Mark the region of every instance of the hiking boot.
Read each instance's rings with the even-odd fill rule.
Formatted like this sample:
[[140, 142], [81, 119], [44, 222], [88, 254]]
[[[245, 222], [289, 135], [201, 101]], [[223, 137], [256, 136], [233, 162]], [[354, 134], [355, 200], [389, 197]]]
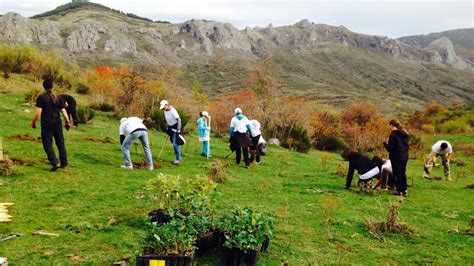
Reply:
[[133, 166], [131, 166], [121, 165], [122, 170], [123, 169], [132, 170], [133, 168]]
[[52, 172], [54, 172], [55, 171], [61, 167], [60, 164], [56, 164], [51, 166], [53, 167], [49, 170]]
[[172, 164], [175, 165], [180, 165], [181, 163], [181, 161], [179, 160], [176, 160], [172, 161]]
[[154, 167], [152, 166], [147, 166], [147, 170], [152, 171], [154, 170]]

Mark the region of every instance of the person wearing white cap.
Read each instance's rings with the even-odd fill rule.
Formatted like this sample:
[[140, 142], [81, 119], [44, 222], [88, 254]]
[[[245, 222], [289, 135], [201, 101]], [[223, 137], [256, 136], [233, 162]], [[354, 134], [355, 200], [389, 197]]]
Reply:
[[153, 164], [151, 150], [149, 143], [147, 131], [146, 127], [143, 123], [142, 119], [135, 117], [130, 117], [128, 118], [122, 118], [120, 121], [120, 125], [119, 130], [121, 147], [125, 164], [120, 167], [127, 169], [133, 169], [133, 167], [130, 156], [130, 147], [135, 140], [139, 139], [143, 147], [146, 158], [148, 170], [153, 170]]
[[175, 160], [171, 164], [177, 165], [181, 164], [182, 159], [180, 150], [178, 142], [179, 135], [181, 132], [182, 126], [181, 119], [176, 109], [172, 106], [171, 106], [167, 100], [162, 100], [160, 103], [160, 110], [164, 111], [165, 118], [168, 128], [168, 133], [172, 141], [173, 146], [175, 154]]
[[252, 145], [247, 132], [251, 133], [251, 129], [248, 118], [242, 114], [241, 108], [235, 108], [235, 116], [231, 119], [230, 128], [230, 132], [231, 142], [236, 152], [236, 163], [240, 165], [241, 157], [241, 153], [243, 153], [245, 165], [248, 168], [250, 164], [248, 151], [248, 147]]
[[204, 111], [200, 112], [200, 117], [197, 121], [198, 133], [199, 141], [202, 142], [202, 150], [201, 155], [207, 157], [211, 157], [209, 144], [210, 136], [210, 128], [208, 125], [209, 118], [209, 114], [207, 111]]

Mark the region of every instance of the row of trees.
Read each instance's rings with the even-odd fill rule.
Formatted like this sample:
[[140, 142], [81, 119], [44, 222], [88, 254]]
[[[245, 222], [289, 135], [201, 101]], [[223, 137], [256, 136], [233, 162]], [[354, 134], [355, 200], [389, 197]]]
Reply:
[[[5, 46], [0, 48], [0, 67], [4, 78], [9, 78], [12, 73], [30, 74], [38, 81], [46, 77], [53, 77], [59, 86], [67, 90], [73, 88], [79, 93], [88, 95], [91, 107], [105, 111], [115, 111], [118, 116], [130, 116], [151, 117], [157, 129], [163, 129], [163, 113], [158, 109], [160, 99], [168, 99], [178, 110], [186, 123], [189, 118], [197, 118], [199, 111], [208, 110], [213, 117], [213, 132], [223, 136], [227, 133], [234, 109], [240, 106], [249, 118], [260, 120], [265, 138], [278, 138], [285, 147], [304, 152], [313, 147], [318, 149], [335, 151], [350, 148], [362, 151], [384, 152], [382, 144], [387, 138], [390, 132], [387, 119], [374, 104], [367, 102], [357, 102], [342, 112], [323, 108], [299, 96], [286, 94], [285, 89], [271, 73], [272, 61], [264, 60], [248, 72], [248, 77], [241, 84], [241, 90], [210, 99], [208, 95], [202, 92], [197, 81], [182, 81], [184, 76], [180, 69], [159, 67], [153, 68], [153, 76], [149, 75], [150, 70], [125, 66], [114, 67], [105, 65], [82, 69], [72, 64], [67, 65], [58, 57], [52, 53], [39, 52], [29, 47], [13, 47]], [[422, 111], [416, 113], [407, 119], [410, 130], [432, 133], [441, 132], [451, 133], [464, 132], [472, 126], [472, 118], [463, 114], [469, 110], [455, 107], [447, 109], [440, 105], [432, 104]]]

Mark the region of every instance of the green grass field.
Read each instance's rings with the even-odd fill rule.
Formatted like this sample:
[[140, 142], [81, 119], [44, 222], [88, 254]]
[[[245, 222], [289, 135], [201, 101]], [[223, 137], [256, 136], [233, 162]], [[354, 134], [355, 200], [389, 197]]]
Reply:
[[[424, 137], [428, 153], [429, 144], [440, 137], [452, 142], [455, 150], [454, 160], [464, 160], [465, 166], [452, 165], [453, 182], [422, 180], [422, 160], [409, 161], [409, 194], [401, 208], [401, 219], [411, 225], [417, 235], [409, 237], [393, 234], [384, 235], [384, 242], [369, 234], [364, 226], [365, 217], [383, 221], [387, 213], [387, 204], [399, 198], [383, 193], [366, 196], [357, 193], [355, 187], [349, 191], [344, 189], [345, 176], [335, 174], [344, 162], [337, 154], [312, 151], [306, 155], [271, 146], [269, 156], [263, 157], [263, 163], [247, 169], [237, 166], [229, 159], [231, 180], [217, 186], [217, 213], [233, 205], [249, 205], [276, 213], [276, 230], [268, 252], [260, 255], [258, 263], [264, 265], [279, 265], [283, 260], [295, 265], [330, 263], [359, 264], [397, 264], [401, 263], [470, 264], [474, 262], [473, 237], [463, 234], [469, 227], [474, 208], [473, 191], [465, 187], [474, 182], [474, 158], [457, 151], [460, 144], [474, 146], [474, 136], [448, 136]], [[110, 113], [99, 113], [91, 123], [64, 133], [71, 166], [51, 174], [40, 142], [12, 140], [8, 137], [20, 134], [39, 136], [41, 130], [28, 128], [35, 108], [24, 104], [23, 82], [15, 76], [9, 85], [4, 80], [0, 82], [6, 89], [0, 95], [0, 131], [7, 157], [28, 161], [32, 166], [16, 166], [17, 175], [0, 176], [0, 202], [13, 202], [10, 212], [14, 222], [0, 225], [0, 234], [8, 234], [12, 231], [22, 232], [23, 237], [0, 243], [0, 257], [8, 257], [10, 265], [31, 264], [62, 264], [79, 263], [109, 265], [128, 256], [134, 257], [139, 251], [143, 234], [143, 222], [148, 212], [156, 208], [156, 203], [140, 196], [147, 181], [160, 173], [188, 176], [207, 173], [209, 161], [199, 156], [200, 147], [195, 134], [188, 134], [188, 144], [183, 147], [184, 163], [177, 167], [170, 164], [173, 157], [172, 146], [168, 143], [162, 156], [164, 160], [153, 173], [139, 168], [132, 171], [119, 169], [122, 161], [118, 137], [118, 120]], [[223, 160], [228, 151], [228, 144], [213, 138], [213, 160]], [[149, 134], [155, 160], [165, 136], [154, 131]], [[84, 141], [86, 137], [112, 137], [117, 143], [96, 143]], [[31, 235], [38, 228], [60, 234], [59, 238]], [[198, 264], [218, 264], [219, 257], [197, 257]], [[133, 147], [132, 160], [145, 159], [141, 147], [136, 154]], [[441, 177], [442, 169], [436, 168], [434, 173]], [[31, 82], [24, 81], [25, 86], [33, 86]]]

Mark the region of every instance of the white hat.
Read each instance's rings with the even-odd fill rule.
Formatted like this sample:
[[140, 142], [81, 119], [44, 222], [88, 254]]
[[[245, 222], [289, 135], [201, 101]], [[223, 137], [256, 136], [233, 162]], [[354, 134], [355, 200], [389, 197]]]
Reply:
[[207, 111], [203, 111], [201, 112], [202, 116], [204, 116], [209, 117], [209, 113]]
[[160, 110], [162, 110], [165, 106], [166, 105], [170, 103], [166, 100], [162, 100], [160, 103]]
[[242, 114], [242, 112], [241, 108], [236, 108], [235, 110], [235, 114]]
[[120, 123], [122, 123], [126, 121], [127, 119], [127, 117], [123, 117], [122, 119], [121, 117]]

